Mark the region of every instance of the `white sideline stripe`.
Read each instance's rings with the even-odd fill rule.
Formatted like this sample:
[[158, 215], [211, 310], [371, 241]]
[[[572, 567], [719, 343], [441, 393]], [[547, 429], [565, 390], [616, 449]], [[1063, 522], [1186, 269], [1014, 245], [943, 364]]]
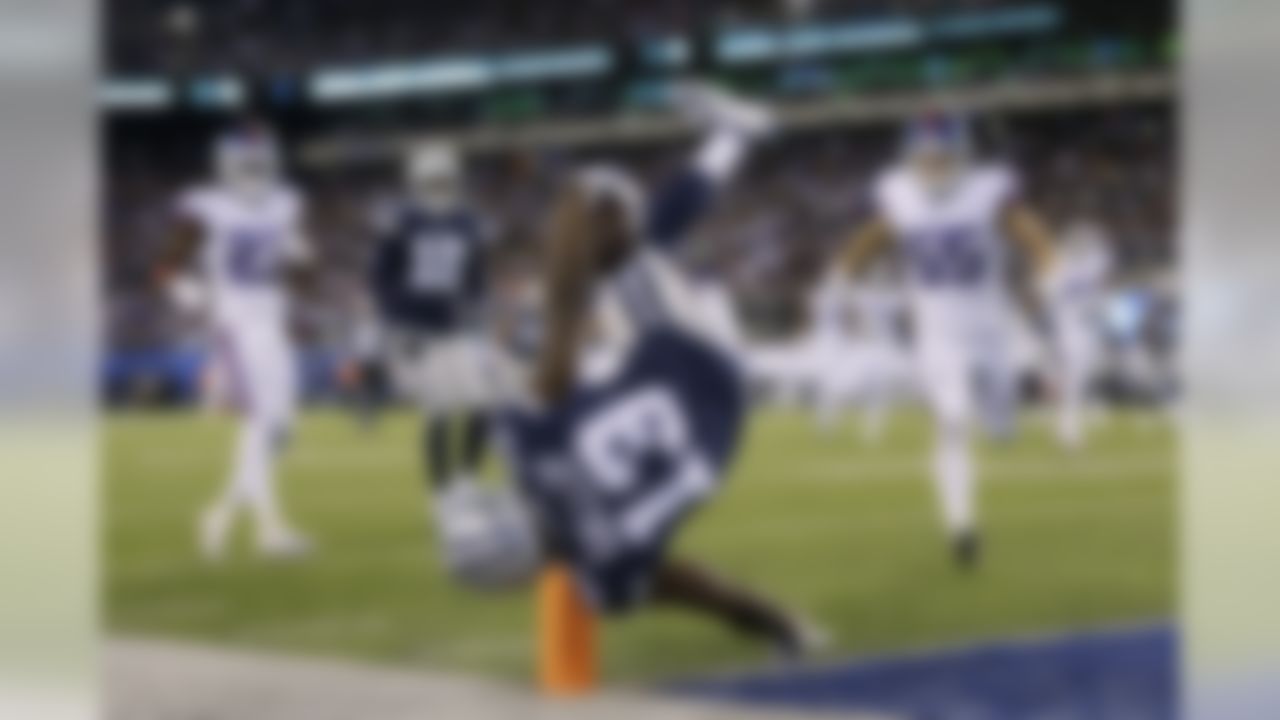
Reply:
[[[1035, 460], [978, 460], [975, 465], [979, 482], [1016, 483], [1045, 480], [1130, 480], [1154, 473], [1172, 473], [1175, 467], [1173, 458], [1161, 458], [1153, 456], [1124, 456], [1091, 460], [1047, 458]], [[829, 463], [793, 466], [794, 470], [779, 470], [781, 477], [777, 482], [785, 485], [787, 475], [799, 482], [836, 482], [867, 483], [902, 480], [904, 476], [923, 477], [929, 473], [929, 457], [923, 455], [909, 459], [866, 461], [853, 460], [846, 463]]]
[[[1137, 475], [1174, 472], [1177, 460], [1174, 453], [1129, 453], [1074, 457], [1050, 453], [1034, 458], [1005, 459], [979, 458], [976, 465], [980, 480], [1000, 482], [1069, 479], [1094, 480], [1125, 480]], [[852, 457], [842, 461], [778, 462], [778, 483], [801, 482], [847, 482], [866, 483], [901, 480], [905, 476], [920, 477], [928, 472], [929, 453], [921, 452], [885, 457], [865, 458]], [[349, 448], [316, 447], [298, 451], [283, 460], [282, 467], [287, 471], [346, 473], [364, 469], [398, 469], [417, 474], [419, 466], [417, 458], [407, 453], [391, 453]], [[166, 471], [189, 470], [193, 461], [190, 453], [170, 448], [153, 448], [120, 460], [122, 464]], [[756, 462], [771, 462], [774, 458], [756, 457]]]
[[[815, 715], [757, 711], [739, 706], [724, 706], [609, 691], [581, 701], [553, 701], [539, 698], [529, 689], [458, 674], [379, 668], [338, 661], [284, 657], [164, 641], [116, 638], [106, 642], [104, 661], [107, 720], [174, 720], [180, 718], [207, 720], [420, 720], [424, 718], [483, 720], [702, 720], [811, 720]], [[884, 716], [824, 714], [817, 717], [871, 720], [891, 720]]]

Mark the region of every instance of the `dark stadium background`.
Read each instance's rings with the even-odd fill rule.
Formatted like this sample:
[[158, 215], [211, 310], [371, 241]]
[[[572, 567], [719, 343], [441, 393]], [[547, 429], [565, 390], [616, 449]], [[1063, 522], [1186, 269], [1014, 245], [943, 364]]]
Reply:
[[[309, 398], [334, 399], [336, 371], [350, 356], [350, 326], [362, 311], [362, 270], [370, 249], [370, 217], [398, 185], [400, 152], [416, 138], [449, 137], [467, 151], [475, 200], [499, 219], [502, 272], [522, 273], [536, 262], [538, 229], [556, 180], [582, 157], [610, 157], [652, 178], [672, 169], [687, 141], [662, 110], [664, 80], [696, 70], [779, 107], [787, 130], [753, 161], [698, 237], [689, 265], [725, 280], [754, 339], [784, 339], [804, 328], [806, 294], [845, 232], [868, 213], [867, 183], [898, 148], [899, 122], [913, 111], [940, 103], [973, 109], [983, 151], [1016, 163], [1032, 203], [1057, 227], [1084, 216], [1103, 222], [1115, 244], [1119, 282], [1144, 308], [1144, 324], [1122, 341], [1149, 344], [1171, 359], [1177, 339], [1177, 233], [1179, 36], [1173, 3], [1154, 0], [798, 0], [646, 0], [467, 0], [108, 0], [101, 51], [103, 394], [112, 407], [185, 407], [196, 395], [205, 352], [200, 331], [174, 312], [150, 280], [177, 191], [203, 177], [213, 134], [250, 111], [270, 119], [288, 145], [292, 174], [306, 189], [323, 278], [297, 317]], [[872, 577], [905, 582], [884, 568], [914, 557], [918, 588], [967, 598], [984, 627], [1035, 625], [1042, 613], [1056, 620], [1148, 613], [1169, 603], [1172, 462], [1168, 435], [1128, 427], [1104, 440], [1098, 482], [997, 484], [1008, 523], [1034, 539], [1007, 546], [1029, 597], [969, 595], [919, 557], [932, 558], [934, 538], [891, 525], [923, 505], [923, 489], [905, 484], [811, 483], [798, 492], [812, 514], [797, 519], [837, 536], [826, 493], [870, 502], [849, 510], [868, 523], [866, 538], [882, 527], [903, 545], [847, 548]], [[1173, 717], [1175, 634], [1161, 615], [1150, 623], [1005, 644], [1002, 637], [951, 653], [877, 657], [799, 677], [767, 672], [672, 678], [671, 690], [765, 704], [837, 708], [860, 702], [932, 719], [951, 701], [986, 704], [993, 718], [1088, 717], [1109, 697], [1136, 718]], [[179, 551], [151, 553], [152, 537], [172, 541], [174, 500], [190, 502], [201, 492], [187, 472], [162, 474], [164, 442], [214, 458], [194, 424], [169, 426], [149, 415], [123, 413], [110, 432], [109, 469], [138, 519], [113, 525], [108, 600], [112, 628], [145, 629], [186, 622], [163, 613], [166, 590], [177, 607], [215, 582], [191, 569]], [[561, 77], [360, 94], [380, 69], [444, 62], [505, 63], [512, 76], [567, 49], [603, 56], [606, 69]], [[791, 452], [834, 465], [849, 459], [792, 416], [769, 416], [743, 470], [758, 490], [792, 467]], [[894, 41], [870, 32], [817, 53], [782, 45], [767, 59], [728, 62], [716, 43], [756, 32], [888, 27], [905, 20], [919, 36]], [[404, 505], [398, 476], [321, 482], [329, 460], [317, 452], [310, 480], [336, 493], [375, 487], [364, 501]], [[643, 625], [626, 637], [640, 650], [619, 662], [643, 678], [677, 630]], [[1035, 444], [993, 452], [996, 463], [1063, 473], [1090, 473]], [[327, 519], [352, 537], [415, 526], [415, 516]], [[877, 597], [885, 632], [868, 643], [893, 646], [914, 605]], [[223, 591], [271, 607], [261, 577], [239, 568]], [[897, 468], [901, 453], [917, 452], [925, 432], [916, 426], [868, 464]], [[416, 535], [405, 568], [389, 568], [386, 587], [422, 589]], [[324, 103], [313, 94], [317, 76], [346, 73], [355, 95]], [[385, 450], [345, 447], [347, 425], [326, 416], [312, 430], [355, 458]], [[337, 632], [320, 640], [380, 661], [402, 644], [350, 641]], [[227, 620], [251, 644], [279, 640], [252, 611]], [[710, 525], [708, 545], [734, 546], [751, 523], [732, 518]], [[1084, 599], [1055, 593], [1058, 576], [1119, 587]], [[747, 495], [725, 511], [762, 523], [772, 497]], [[1105, 476], [1136, 457], [1142, 468], [1133, 478]], [[410, 454], [409, 430], [393, 428], [390, 443]], [[332, 603], [369, 601], [343, 584]], [[316, 582], [341, 584], [344, 567]], [[808, 552], [809, 539], [779, 552]], [[323, 517], [324, 493], [310, 499]], [[829, 572], [788, 566], [797, 575]], [[457, 600], [440, 589], [441, 608]]]
[[[716, 62], [706, 38], [744, 28], [794, 22], [779, 2], [626, 2], [557, 0], [534, 3], [476, 0], [465, 4], [403, 0], [236, 0], [230, 1], [114, 0], [105, 16], [105, 80], [165, 79], [174, 95], [163, 108], [108, 107], [103, 114], [106, 332], [113, 351], [155, 351], [183, 344], [182, 332], [146, 282], [176, 190], [198, 179], [206, 166], [209, 137], [235, 116], [252, 111], [277, 122], [293, 153], [296, 172], [311, 193], [312, 223], [327, 269], [321, 295], [306, 308], [303, 329], [320, 371], [345, 342], [341, 328], [355, 307], [371, 209], [395, 186], [399, 170], [387, 140], [454, 132], [513, 133], [533, 128], [651, 115], [662, 80], [689, 69], [650, 63], [641, 48], [657, 39], [691, 38], [691, 61], [731, 85], [796, 110], [915, 101], [931, 93], [1047, 85], [1092, 97], [1105, 82], [1134, 84], [1079, 107], [1050, 102], [979, 114], [981, 133], [990, 151], [1018, 162], [1032, 200], [1056, 222], [1083, 212], [1098, 215], [1113, 232], [1122, 269], [1134, 278], [1166, 268], [1173, 259], [1176, 99], [1170, 90], [1179, 49], [1168, 2], [824, 1], [812, 3], [805, 24], [873, 22], [907, 15], [931, 29], [920, 45], [875, 52], [854, 51], [740, 64]], [[767, 335], [785, 334], [803, 320], [802, 291], [845, 230], [864, 212], [866, 183], [874, 169], [896, 149], [895, 111], [847, 125], [818, 124], [789, 134], [763, 154], [706, 231], [698, 263], [728, 279], [750, 326]], [[605, 47], [612, 60], [610, 71], [585, 79], [503, 83], [490, 89], [420, 94], [320, 105], [309, 97], [309, 77], [320, 69], [588, 45]], [[539, 210], [557, 171], [575, 156], [609, 151], [650, 175], [668, 167], [679, 139], [660, 137], [630, 141], [593, 140], [567, 147], [487, 147], [475, 155], [476, 198], [502, 218], [503, 244], [517, 264], [532, 242]], [[1054, 13], [1055, 21], [1042, 30], [1003, 33], [962, 19], [1027, 8]], [[238, 83], [239, 104], [218, 102], [227, 79]], [[152, 366], [191, 368], [179, 358], [152, 356]], [[328, 148], [325, 161], [307, 162], [307, 148]]]

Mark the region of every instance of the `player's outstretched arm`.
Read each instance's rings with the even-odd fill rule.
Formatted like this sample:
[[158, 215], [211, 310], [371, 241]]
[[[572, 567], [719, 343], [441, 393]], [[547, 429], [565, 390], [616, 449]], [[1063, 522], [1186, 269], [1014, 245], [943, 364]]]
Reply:
[[857, 275], [864, 271], [875, 258], [887, 248], [892, 238], [891, 229], [888, 223], [881, 217], [876, 217], [857, 229], [850, 237], [841, 253], [838, 266], [841, 270], [851, 276]]
[[1024, 203], [1018, 203], [1009, 207], [1004, 216], [1004, 225], [1007, 237], [1017, 244], [1029, 260], [1036, 278], [1044, 278], [1052, 267], [1054, 255], [1053, 234], [1040, 214]]
[[203, 308], [205, 299], [201, 286], [188, 272], [204, 241], [204, 235], [200, 224], [195, 218], [182, 214], [174, 221], [157, 262], [153, 267], [151, 280], [156, 289], [165, 295], [174, 306], [186, 312], [200, 312]]
[[316, 237], [311, 222], [307, 216], [304, 203], [299, 201], [294, 220], [285, 244], [284, 263], [281, 269], [282, 278], [296, 295], [306, 295], [314, 292], [320, 283], [319, 264], [316, 260], [312, 238]]
[[284, 280], [288, 283], [289, 288], [297, 295], [307, 295], [315, 292], [320, 283], [320, 273], [318, 264], [309, 257], [291, 260], [283, 269]]
[[594, 262], [590, 223], [591, 209], [583, 192], [572, 189], [562, 195], [553, 215], [549, 232], [545, 277], [545, 291], [547, 306], [547, 334], [535, 364], [534, 390], [542, 401], [551, 403], [561, 400], [571, 390], [576, 373], [578, 350], [585, 336]]
[[159, 259], [153, 269], [153, 280], [159, 286], [164, 287], [175, 277], [189, 268], [200, 248], [204, 238], [198, 221], [186, 216], [180, 216], [173, 223], [161, 251]]

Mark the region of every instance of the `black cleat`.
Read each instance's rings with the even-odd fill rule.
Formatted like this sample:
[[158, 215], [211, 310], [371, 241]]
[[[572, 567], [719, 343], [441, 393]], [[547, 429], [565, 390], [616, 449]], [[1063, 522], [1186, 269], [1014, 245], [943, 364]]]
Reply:
[[975, 531], [967, 531], [956, 536], [952, 542], [952, 551], [954, 560], [958, 568], [967, 572], [972, 572], [981, 564], [982, 554], [982, 547], [981, 538]]

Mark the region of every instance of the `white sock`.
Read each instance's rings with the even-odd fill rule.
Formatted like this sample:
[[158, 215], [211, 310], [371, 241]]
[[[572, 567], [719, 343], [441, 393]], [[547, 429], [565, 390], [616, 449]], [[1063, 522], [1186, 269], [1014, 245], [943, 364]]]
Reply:
[[234, 507], [245, 506], [250, 510], [260, 530], [278, 528], [284, 525], [277, 503], [274, 484], [277, 435], [272, 423], [255, 420], [247, 420], [240, 425], [236, 454], [236, 461], [230, 494], [230, 498]]
[[693, 163], [696, 168], [717, 183], [727, 182], [737, 171], [745, 159], [749, 146], [749, 141], [737, 132], [726, 130], [717, 130], [710, 135], [696, 152]]
[[968, 434], [958, 426], [939, 426], [934, 458], [933, 477], [945, 528], [952, 536], [973, 531], [975, 522], [974, 513], [973, 461]]
[[863, 434], [864, 440], [873, 441], [880, 439], [883, 435], [889, 401], [887, 389], [882, 381], [873, 381], [867, 390], [864, 401], [863, 422]]
[[1076, 385], [1075, 379], [1071, 378], [1064, 382], [1058, 410], [1058, 437], [1061, 444], [1067, 447], [1074, 448], [1079, 446], [1083, 442], [1084, 424], [1084, 400], [1081, 388]]
[[829, 433], [834, 431], [841, 418], [841, 406], [834, 393], [830, 393], [820, 388], [820, 393], [815, 404], [815, 417], [816, 423], [821, 430]]

